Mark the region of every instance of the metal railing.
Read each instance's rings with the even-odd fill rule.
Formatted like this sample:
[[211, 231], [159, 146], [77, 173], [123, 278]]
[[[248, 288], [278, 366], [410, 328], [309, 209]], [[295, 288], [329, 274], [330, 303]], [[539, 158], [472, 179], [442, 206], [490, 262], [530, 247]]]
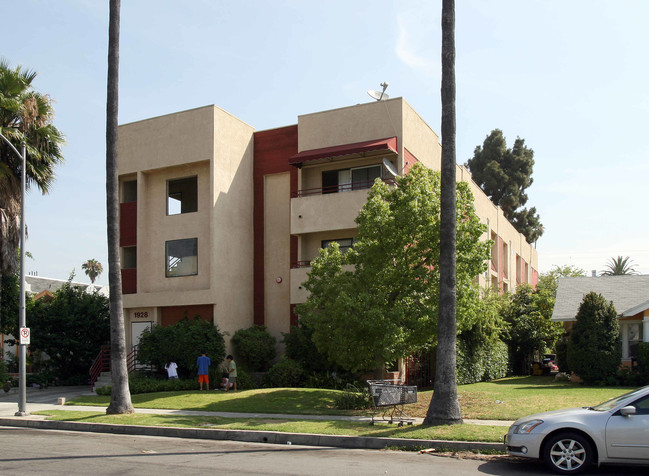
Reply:
[[[374, 184], [374, 180], [370, 180], [372, 181], [357, 182], [321, 187], [312, 188], [299, 190], [291, 194], [291, 198], [297, 198], [315, 195], [321, 195], [326, 194], [348, 192], [358, 190], [363, 190], [371, 188]], [[396, 183], [394, 178], [384, 178], [383, 181], [389, 185], [393, 185]]]
[[101, 346], [100, 350], [92, 365], [90, 369], [90, 379], [91, 391], [94, 390], [94, 385], [98, 379], [102, 372], [111, 370], [110, 345], [104, 345], [106, 346]]

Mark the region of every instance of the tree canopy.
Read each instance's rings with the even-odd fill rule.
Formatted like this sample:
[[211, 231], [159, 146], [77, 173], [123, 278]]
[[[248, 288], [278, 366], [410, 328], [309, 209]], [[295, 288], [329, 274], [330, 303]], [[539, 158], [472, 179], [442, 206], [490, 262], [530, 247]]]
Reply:
[[576, 322], [570, 334], [567, 358], [569, 367], [573, 371], [588, 384], [604, 381], [607, 377], [614, 376], [620, 364], [621, 354], [621, 347], [619, 323], [617, 313], [611, 301], [607, 301], [601, 294], [590, 292], [584, 297], [576, 316]]
[[638, 274], [636, 270], [632, 260], [628, 256], [624, 258], [621, 255], [616, 258], [612, 257], [606, 265], [607, 269], [602, 271], [602, 275], [606, 276], [629, 275], [633, 275]]
[[[32, 85], [38, 73], [17, 66], [12, 68], [5, 60], [0, 60], [0, 133], [9, 140], [17, 150], [21, 151], [21, 143], [25, 141], [27, 158], [26, 177], [26, 185], [28, 189], [35, 186], [44, 193], [48, 192], [54, 180], [55, 167], [63, 161], [61, 146], [64, 141], [63, 135], [53, 124], [54, 111], [51, 98], [34, 90]], [[12, 274], [17, 265], [17, 252], [19, 237], [19, 226], [22, 160], [0, 137], [0, 275]]]
[[[321, 251], [311, 263], [312, 269], [304, 285], [310, 295], [306, 302], [296, 308], [298, 315], [314, 330], [313, 339], [319, 350], [327, 354], [330, 360], [349, 370], [368, 370], [418, 350], [434, 345], [436, 339], [440, 275], [440, 174], [416, 164], [406, 176], [397, 177], [395, 188], [377, 180], [369, 193], [368, 199], [357, 218], [358, 232], [353, 248], [343, 255], [336, 242]], [[486, 269], [491, 244], [479, 240], [486, 229], [475, 213], [472, 196], [467, 183], [457, 183], [457, 302], [459, 329], [473, 327], [480, 299], [473, 279]]]
[[27, 320], [32, 331], [30, 350], [44, 352], [49, 356], [52, 369], [60, 379], [87, 376], [89, 368], [100, 349], [100, 346], [109, 342], [109, 311], [108, 298], [98, 293], [89, 293], [82, 287], [75, 287], [69, 282], [54, 293], [54, 299], [50, 301], [27, 299]]
[[508, 148], [503, 133], [500, 129], [494, 129], [486, 138], [482, 146], [477, 146], [474, 151], [474, 156], [467, 161], [466, 165], [469, 169], [474, 180], [489, 197], [494, 204], [501, 207], [505, 216], [519, 232], [523, 234], [529, 243], [534, 243], [543, 233], [543, 228], [535, 207], [523, 208], [529, 199], [525, 191], [533, 182], [532, 175], [534, 163], [534, 151], [526, 146], [524, 139], [517, 138], [512, 148]]
[[103, 267], [101, 263], [94, 259], [90, 259], [82, 264], [82, 268], [90, 279], [93, 284], [97, 278], [101, 275], [103, 271]]

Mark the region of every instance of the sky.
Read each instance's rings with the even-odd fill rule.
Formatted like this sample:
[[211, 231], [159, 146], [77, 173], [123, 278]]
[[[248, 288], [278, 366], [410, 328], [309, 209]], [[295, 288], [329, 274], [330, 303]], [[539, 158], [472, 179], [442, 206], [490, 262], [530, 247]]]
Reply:
[[[537, 243], [540, 273], [565, 264], [600, 273], [612, 257], [629, 256], [640, 274], [649, 274], [649, 221], [645, 215], [649, 198], [649, 142], [646, 138], [649, 114], [649, 64], [647, 60], [649, 4], [646, 0], [603, 1], [599, 0], [459, 0], [456, 5], [457, 162], [463, 165], [494, 128], [502, 129], [510, 148], [518, 136], [534, 151], [535, 166], [527, 206], [535, 206], [546, 231]], [[214, 104], [260, 130], [296, 124], [298, 115], [369, 102], [368, 89], [381, 89], [380, 82], [389, 81], [389, 97], [402, 97], [440, 134], [441, 30], [441, 1], [419, 0], [241, 0], [123, 0], [121, 8], [119, 124]], [[25, 203], [28, 231], [26, 272], [65, 280], [75, 271], [75, 281], [90, 282], [80, 266], [90, 258], [100, 260], [106, 270], [97, 283], [108, 283], [105, 198], [105, 120], [109, 0], [0, 0], [4, 20], [0, 35], [0, 58], [38, 72], [34, 87], [54, 100], [55, 124], [66, 136], [65, 163], [58, 168], [56, 182], [47, 196], [30, 190]]]

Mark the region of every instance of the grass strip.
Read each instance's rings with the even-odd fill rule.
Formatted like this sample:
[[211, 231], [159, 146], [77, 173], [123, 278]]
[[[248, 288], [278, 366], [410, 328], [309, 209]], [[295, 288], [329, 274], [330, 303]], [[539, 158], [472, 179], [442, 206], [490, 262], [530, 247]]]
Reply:
[[125, 425], [161, 426], [191, 428], [211, 428], [241, 430], [250, 430], [335, 435], [421, 439], [428, 440], [472, 441], [485, 442], [500, 442], [507, 428], [501, 426], [471, 425], [459, 425], [428, 427], [417, 425], [399, 427], [395, 425], [382, 424], [370, 425], [366, 422], [295, 420], [267, 419], [249, 419], [178, 415], [133, 414], [121, 415], [107, 415], [103, 413], [60, 410], [49, 410], [34, 413], [48, 416], [48, 420], [116, 424]]

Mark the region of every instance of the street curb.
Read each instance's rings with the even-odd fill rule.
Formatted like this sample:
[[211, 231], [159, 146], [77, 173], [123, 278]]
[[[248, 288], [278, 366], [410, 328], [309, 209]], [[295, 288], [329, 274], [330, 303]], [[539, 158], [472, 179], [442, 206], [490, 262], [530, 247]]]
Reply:
[[0, 426], [21, 427], [40, 429], [116, 434], [217, 440], [227, 440], [245, 442], [290, 445], [321, 446], [336, 447], [350, 449], [383, 449], [388, 447], [411, 448], [440, 448], [457, 451], [506, 451], [505, 445], [501, 443], [430, 440], [372, 437], [274, 432], [266, 431], [191, 428], [161, 427], [58, 421], [11, 418], [0, 418]]

